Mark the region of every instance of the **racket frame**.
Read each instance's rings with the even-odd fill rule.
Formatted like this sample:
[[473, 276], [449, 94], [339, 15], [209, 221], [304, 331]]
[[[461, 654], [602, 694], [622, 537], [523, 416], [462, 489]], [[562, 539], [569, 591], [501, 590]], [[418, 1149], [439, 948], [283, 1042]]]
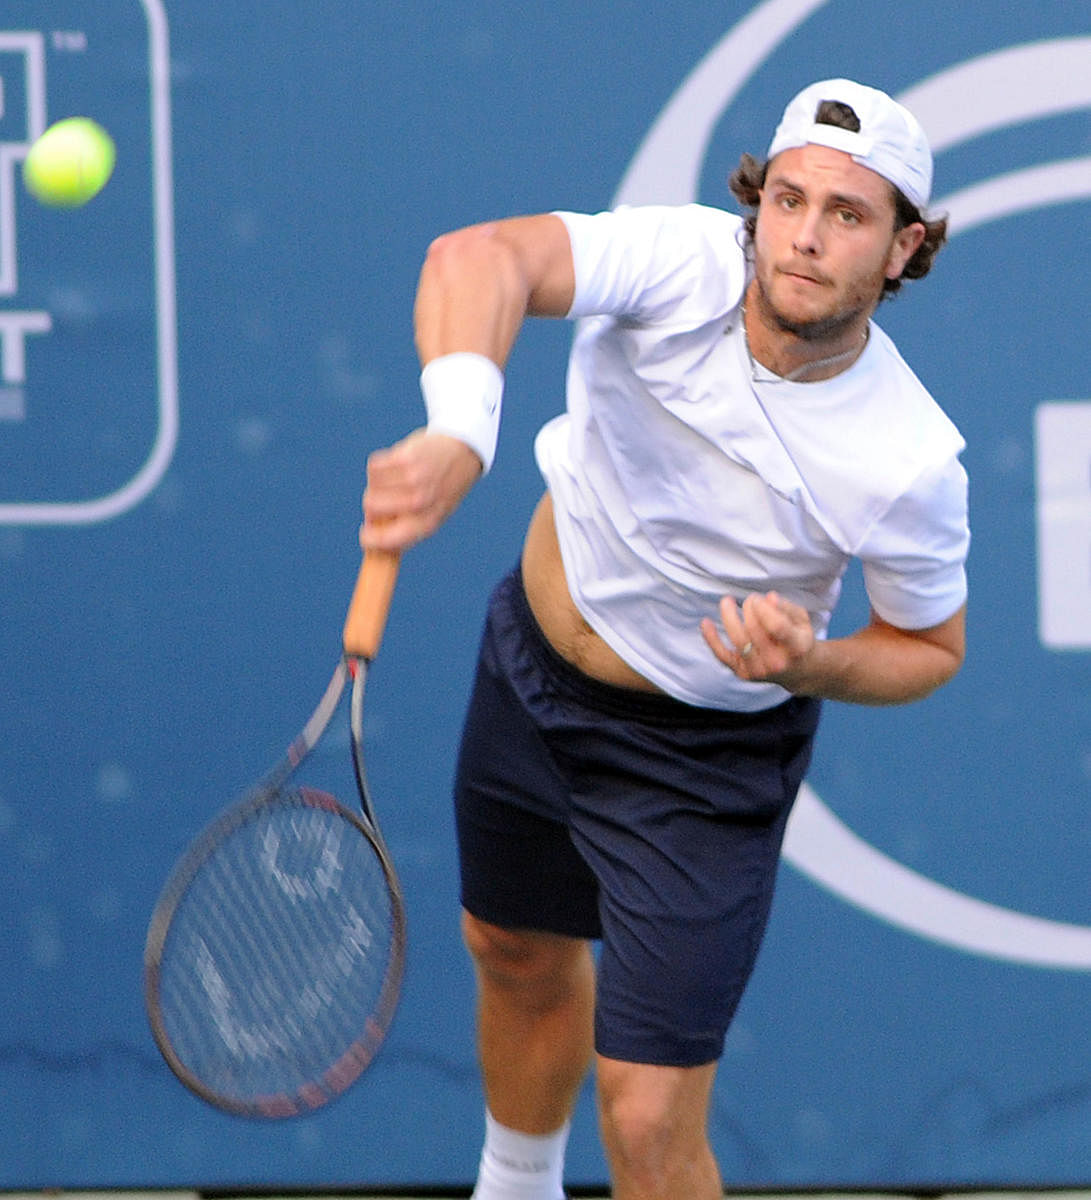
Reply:
[[[149, 1023], [158, 1048], [175, 1076], [196, 1095], [218, 1108], [238, 1115], [270, 1119], [298, 1116], [323, 1106], [350, 1087], [370, 1064], [385, 1039], [398, 1004], [405, 966], [406, 920], [404, 900], [397, 874], [377, 821], [365, 770], [363, 726], [363, 701], [368, 670], [381, 640], [399, 566], [398, 554], [377, 552], [364, 555], [343, 632], [343, 653], [317, 706], [280, 759], [244, 797], [227, 808], [198, 835], [172, 870], [150, 919], [144, 952], [144, 997]], [[223, 841], [263, 808], [284, 804], [290, 794], [292, 803], [302, 802], [325, 808], [350, 824], [368, 841], [382, 868], [390, 901], [391, 925], [389, 957], [378, 997], [364, 1028], [320, 1077], [294, 1091], [244, 1098], [225, 1094], [201, 1079], [175, 1052], [160, 1006], [160, 966], [175, 912], [196, 876]], [[353, 812], [326, 793], [307, 787], [284, 791], [293, 774], [322, 737], [341, 702], [345, 687], [351, 679], [349, 722], [352, 761], [361, 812]]]

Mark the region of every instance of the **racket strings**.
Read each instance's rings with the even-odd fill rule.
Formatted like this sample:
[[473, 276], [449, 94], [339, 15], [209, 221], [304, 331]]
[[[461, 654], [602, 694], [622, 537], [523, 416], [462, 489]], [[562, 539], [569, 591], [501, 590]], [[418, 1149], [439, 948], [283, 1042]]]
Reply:
[[218, 1095], [259, 1107], [314, 1106], [345, 1086], [345, 1061], [359, 1063], [348, 1076], [353, 1079], [373, 1051], [395, 960], [400, 957], [399, 932], [386, 865], [367, 835], [327, 798], [315, 803], [316, 793], [301, 792], [258, 806], [205, 860], [176, 905], [159, 967], [158, 986], [163, 1032], [181, 1066]]

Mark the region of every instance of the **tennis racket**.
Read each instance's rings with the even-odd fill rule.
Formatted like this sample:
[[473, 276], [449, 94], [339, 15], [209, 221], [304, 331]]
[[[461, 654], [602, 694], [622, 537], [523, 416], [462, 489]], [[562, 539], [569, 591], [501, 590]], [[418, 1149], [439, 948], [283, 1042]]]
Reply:
[[[383, 632], [398, 570], [397, 554], [368, 551], [361, 565], [343, 633], [343, 654], [318, 705], [282, 758], [247, 795], [224, 811], [198, 837], [174, 867], [151, 917], [144, 954], [144, 990], [149, 1023], [159, 1048], [174, 1074], [203, 1100], [232, 1113], [259, 1118], [283, 1118], [311, 1112], [345, 1091], [369, 1065], [386, 1036], [397, 1002], [404, 965], [405, 917], [400, 887], [373, 810], [365, 773], [362, 731], [365, 681]], [[328, 792], [298, 781], [305, 762], [326, 735], [336, 745], [334, 714], [347, 719], [351, 761], [362, 811], [350, 811]]]

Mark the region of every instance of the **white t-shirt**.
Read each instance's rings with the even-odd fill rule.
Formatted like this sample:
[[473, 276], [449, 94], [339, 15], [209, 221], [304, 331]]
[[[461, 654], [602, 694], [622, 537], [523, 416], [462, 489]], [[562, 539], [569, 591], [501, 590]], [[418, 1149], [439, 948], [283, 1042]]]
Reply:
[[958, 458], [964, 440], [874, 322], [863, 354], [849, 369], [826, 381], [794, 384], [769, 375], [757, 380], [744, 340], [740, 307], [748, 277], [739, 218], [714, 208], [690, 206], [624, 208], [596, 215], [559, 213], [569, 232], [577, 276], [571, 318], [581, 318], [569, 362], [566, 413], [545, 425], [536, 439], [536, 457], [554, 500], [557, 530], [568, 582], [575, 604], [588, 623], [626, 662], [669, 694], [693, 705], [750, 712], [781, 702], [787, 694], [780, 686], [742, 681], [712, 655], [699, 632], [700, 619], [716, 615], [720, 597], [775, 590], [809, 610], [817, 636], [825, 636], [850, 556], [860, 558], [870, 602], [882, 619], [904, 629], [928, 628], [950, 617], [966, 599], [967, 479]]

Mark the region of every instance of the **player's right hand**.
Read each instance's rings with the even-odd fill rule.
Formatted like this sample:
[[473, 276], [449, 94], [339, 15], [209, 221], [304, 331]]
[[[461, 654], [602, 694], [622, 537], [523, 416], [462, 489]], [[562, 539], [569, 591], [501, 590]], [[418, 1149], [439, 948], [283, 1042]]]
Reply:
[[370, 454], [367, 465], [367, 484], [363, 499], [364, 520], [359, 533], [362, 549], [403, 550], [433, 534], [455, 509], [483, 471], [481, 459], [468, 445], [453, 437], [420, 429], [390, 447]]

